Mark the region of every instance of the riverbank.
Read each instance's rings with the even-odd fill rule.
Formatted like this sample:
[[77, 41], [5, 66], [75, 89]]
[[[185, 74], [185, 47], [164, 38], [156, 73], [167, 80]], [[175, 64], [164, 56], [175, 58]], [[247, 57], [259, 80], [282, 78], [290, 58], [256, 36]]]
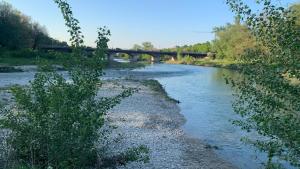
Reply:
[[[132, 63], [111, 61], [106, 65], [104, 69], [132, 69], [141, 68], [146, 66], [150, 64], [151, 63], [145, 62], [136, 62]], [[30, 65], [12, 65], [8, 66], [0, 63], [0, 73], [4, 73], [21, 72], [36, 71], [38, 70], [38, 66], [36, 64]], [[54, 65], [54, 68], [57, 70], [64, 70], [62, 65]]]
[[153, 82], [121, 80], [105, 82], [101, 90], [103, 95], [111, 96], [123, 90], [120, 86], [139, 88], [139, 91], [130, 97], [123, 100], [121, 104], [112, 109], [108, 114], [108, 118], [112, 125], [118, 127], [114, 131], [115, 136], [120, 133], [122, 139], [118, 143], [108, 145], [111, 152], [124, 150], [130, 147], [140, 145], [145, 145], [149, 150], [149, 163], [137, 162], [133, 162], [118, 168], [142, 168], [146, 169], [161, 168], [189, 168], [193, 169], [198, 168], [220, 168], [224, 169], [235, 168], [234, 166], [223, 160], [216, 155], [211, 147], [194, 138], [189, 137], [181, 128], [184, 124], [186, 120], [182, 114], [180, 114], [180, 109], [174, 100], [170, 99], [165, 92], [161, 92], [161, 90], [152, 90], [158, 85]]
[[197, 59], [191, 58], [187, 59], [183, 58], [179, 60], [172, 60], [166, 61], [166, 63], [171, 64], [180, 64], [193, 65], [200, 66], [211, 67], [224, 68], [234, 70], [239, 70], [242, 65], [242, 64], [236, 61], [233, 61], [221, 59], [213, 59], [209, 58]]
[[[107, 80], [103, 85], [99, 91], [99, 96], [104, 96], [108, 97], [118, 94], [123, 90], [123, 86], [137, 88], [140, 90], [130, 97], [123, 100], [120, 104], [109, 111], [107, 115], [107, 122], [115, 128], [108, 139], [107, 151], [111, 157], [132, 147], [143, 145], [149, 149], [149, 161], [145, 163], [141, 161], [131, 162], [124, 166], [117, 167], [123, 169], [147, 168], [151, 169], [156, 168], [210, 168], [235, 168], [234, 166], [223, 160], [216, 155], [211, 147], [194, 138], [189, 137], [181, 128], [184, 124], [186, 120], [180, 112], [177, 102], [170, 98], [159, 86], [157, 81], [133, 80]], [[8, 89], [1, 90], [2, 101], [12, 102], [9, 96]]]

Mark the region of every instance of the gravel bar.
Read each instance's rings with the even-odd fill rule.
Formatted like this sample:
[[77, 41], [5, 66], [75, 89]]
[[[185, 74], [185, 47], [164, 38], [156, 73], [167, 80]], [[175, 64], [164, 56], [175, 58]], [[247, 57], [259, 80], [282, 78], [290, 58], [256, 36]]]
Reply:
[[141, 89], [131, 96], [125, 99], [117, 106], [112, 109], [108, 114], [108, 118], [111, 124], [117, 127], [114, 131], [112, 135], [117, 135], [121, 137], [118, 142], [112, 141], [108, 146], [109, 151], [116, 154], [134, 146], [144, 145], [148, 147], [150, 151], [149, 155], [150, 159], [149, 163], [139, 162], [131, 162], [124, 166], [117, 167], [120, 169], [177, 169], [231, 169], [236, 167], [218, 157], [210, 147], [203, 143], [199, 139], [193, 138], [184, 133], [181, 127], [186, 121], [184, 117], [180, 112], [180, 109], [177, 104], [161, 96], [161, 94], [156, 91], [152, 91], [149, 87], [142, 85], [139, 81], [117, 80], [104, 83], [98, 95], [105, 96], [112, 96], [117, 94], [124, 90], [120, 87], [120, 83], [126, 87], [135, 87]]

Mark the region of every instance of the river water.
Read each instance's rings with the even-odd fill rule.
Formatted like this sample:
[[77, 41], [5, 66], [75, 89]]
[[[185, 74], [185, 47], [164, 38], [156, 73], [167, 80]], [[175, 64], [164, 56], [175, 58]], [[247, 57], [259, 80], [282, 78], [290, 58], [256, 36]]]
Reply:
[[186, 117], [187, 121], [183, 128], [186, 132], [192, 136], [200, 139], [206, 143], [218, 148], [214, 151], [224, 159], [243, 169], [254, 169], [261, 168], [263, 162], [266, 162], [267, 156], [265, 153], [257, 152], [255, 148], [245, 144], [239, 140], [244, 136], [255, 138], [259, 137], [254, 133], [247, 133], [232, 124], [231, 120], [237, 119], [240, 117], [234, 113], [232, 107], [232, 101], [233, 101], [231, 87], [225, 84], [224, 76], [234, 76], [238, 73], [225, 69], [185, 65], [169, 65], [162, 64], [149, 66], [143, 69], [135, 70], [141, 72], [161, 72], [164, 74], [170, 74], [170, 76], [154, 77], [157, 80], [165, 87], [165, 89], [170, 96], [180, 101], [181, 113]]
[[[186, 117], [187, 121], [183, 128], [187, 134], [200, 139], [204, 142], [215, 147], [215, 152], [224, 159], [243, 169], [256, 169], [262, 167], [262, 163], [266, 161], [266, 154], [259, 152], [253, 147], [242, 143], [240, 140], [244, 135], [253, 138], [259, 137], [254, 133], [246, 133], [239, 128], [233, 125], [230, 121], [240, 117], [233, 112], [232, 105], [232, 90], [225, 82], [223, 75], [234, 76], [238, 73], [224, 69], [184, 65], [155, 64], [141, 69], [131, 70], [108, 70], [103, 78], [124, 78], [128, 77], [135, 78], [150, 78], [158, 80], [165, 88], [168, 94], [172, 97], [180, 101], [181, 113]], [[14, 84], [19, 84], [23, 85], [28, 83], [34, 76], [34, 72], [24, 72], [20, 73], [0, 73], [0, 87], [8, 86]]]

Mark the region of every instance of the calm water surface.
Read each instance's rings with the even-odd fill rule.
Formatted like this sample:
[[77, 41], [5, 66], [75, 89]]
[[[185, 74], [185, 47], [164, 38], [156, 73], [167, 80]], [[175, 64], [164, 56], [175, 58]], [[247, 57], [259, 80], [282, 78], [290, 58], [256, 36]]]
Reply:
[[[137, 71], [148, 72], [169, 72], [167, 71], [176, 72], [181, 75], [175, 76], [167, 76], [154, 78], [157, 80], [163, 85], [170, 96], [180, 101], [181, 112], [187, 120], [186, 124], [183, 127], [186, 132], [192, 136], [199, 138], [210, 145], [219, 147], [215, 151], [224, 159], [243, 169], [254, 169], [261, 168], [266, 159], [266, 154], [255, 151], [255, 148], [244, 144], [239, 140], [244, 136], [248, 136], [252, 138], [259, 137], [254, 133], [247, 133], [232, 124], [232, 123], [229, 121], [240, 117], [234, 113], [232, 107], [232, 91], [228, 85], [226, 85], [223, 75], [235, 76], [237, 73], [225, 69], [183, 65], [171, 65], [161, 64], [147, 67], [146, 68], [137, 70]], [[183, 76], [180, 72], [184, 72]]]

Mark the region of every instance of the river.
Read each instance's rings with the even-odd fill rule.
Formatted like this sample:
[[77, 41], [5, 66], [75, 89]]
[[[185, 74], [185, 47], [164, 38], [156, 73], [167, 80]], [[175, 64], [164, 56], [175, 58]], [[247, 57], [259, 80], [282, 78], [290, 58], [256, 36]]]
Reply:
[[[200, 139], [206, 143], [217, 147], [214, 151], [224, 159], [229, 161], [238, 167], [244, 169], [254, 169], [261, 168], [263, 162], [266, 162], [267, 156], [265, 153], [258, 152], [254, 147], [247, 145], [239, 140], [244, 136], [252, 138], [260, 137], [254, 133], [247, 133], [232, 124], [231, 120], [237, 119], [240, 117], [233, 112], [232, 105], [233, 98], [231, 87], [225, 84], [224, 76], [234, 76], [238, 73], [225, 69], [185, 65], [171, 65], [161, 64], [149, 66], [143, 69], [135, 70], [141, 72], [161, 72], [164, 74], [170, 74], [170, 76], [154, 77], [157, 80], [165, 87], [165, 89], [170, 96], [180, 101], [181, 112], [187, 120], [186, 124], [183, 127], [186, 132], [192, 136]], [[176, 71], [177, 75], [173, 76]]]
[[[114, 78], [124, 78], [128, 77], [135, 78], [152, 78], [157, 80], [163, 85], [170, 96], [180, 101], [181, 113], [186, 117], [187, 121], [183, 128], [187, 134], [200, 139], [204, 142], [214, 147], [216, 153], [226, 160], [243, 169], [256, 169], [262, 167], [262, 163], [266, 161], [266, 154], [258, 151], [253, 147], [242, 143], [240, 140], [244, 135], [253, 138], [260, 137], [254, 133], [246, 133], [236, 126], [232, 125], [231, 121], [240, 117], [234, 113], [232, 107], [232, 91], [230, 86], [226, 85], [223, 75], [235, 76], [235, 72], [224, 69], [185, 65], [154, 64], [141, 69], [131, 70], [110, 70], [106, 71], [105, 79]], [[19, 84], [23, 85], [28, 83], [34, 76], [34, 72], [23, 72], [19, 73], [0, 73], [0, 88], [14, 84]]]

